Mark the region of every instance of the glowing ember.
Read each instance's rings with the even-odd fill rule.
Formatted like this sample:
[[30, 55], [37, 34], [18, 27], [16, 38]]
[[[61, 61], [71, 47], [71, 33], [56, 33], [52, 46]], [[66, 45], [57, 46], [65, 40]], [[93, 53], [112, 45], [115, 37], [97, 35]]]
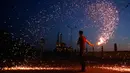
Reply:
[[101, 37], [99, 40], [100, 41], [96, 44], [101, 45], [103, 42], [104, 44], [104, 38]]
[[100, 35], [99, 33], [98, 40], [99, 38], [98, 42], [98, 46], [99, 45], [109, 42], [108, 41], [112, 36], [119, 20], [118, 16], [118, 12], [116, 8], [112, 3], [113, 2], [109, 2], [105, 0], [101, 1], [102, 0], [97, 0], [97, 2], [92, 4], [88, 6], [88, 11], [87, 9], [88, 13], [88, 14], [90, 17], [94, 22], [94, 23], [98, 24], [100, 28], [99, 29]]

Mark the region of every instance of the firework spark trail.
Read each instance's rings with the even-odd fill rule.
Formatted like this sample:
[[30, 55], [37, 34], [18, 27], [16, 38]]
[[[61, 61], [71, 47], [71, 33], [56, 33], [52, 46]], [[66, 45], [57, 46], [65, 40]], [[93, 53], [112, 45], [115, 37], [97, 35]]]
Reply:
[[107, 43], [108, 41], [112, 36], [114, 32], [114, 30], [115, 30], [119, 20], [118, 16], [118, 12], [116, 8], [111, 2], [103, 1], [99, 1], [95, 3], [90, 5], [89, 5], [87, 10], [88, 12], [88, 14], [90, 17], [94, 22], [95, 23], [99, 25], [100, 27], [99, 31], [100, 33], [98, 36], [98, 43], [97, 44], [99, 45]]

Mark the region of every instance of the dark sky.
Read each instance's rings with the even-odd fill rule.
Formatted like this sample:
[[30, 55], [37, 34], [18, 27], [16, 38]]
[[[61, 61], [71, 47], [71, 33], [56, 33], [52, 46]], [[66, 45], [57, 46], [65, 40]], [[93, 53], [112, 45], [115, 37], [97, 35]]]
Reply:
[[[70, 43], [70, 29], [66, 27], [68, 26], [74, 29], [73, 30], [72, 34], [73, 36], [73, 46], [76, 47], [76, 41], [78, 37], [78, 31], [82, 28], [86, 26], [88, 26], [87, 28], [83, 29], [84, 33], [84, 34], [91, 42], [95, 44], [97, 41], [97, 36], [99, 33], [95, 32], [100, 28], [92, 27], [96, 25], [89, 19], [89, 18], [84, 11], [87, 7], [87, 5], [92, 3], [96, 1], [97, 0], [91, 0], [89, 1], [91, 2], [87, 3], [88, 0], [1, 0], [0, 3], [1, 7], [0, 5], [0, 29], [8, 30], [11, 34], [12, 32], [12, 37], [17, 38], [15, 37], [20, 37], [30, 43], [34, 43], [34, 45], [36, 41], [40, 40], [41, 37], [44, 37], [46, 41], [46, 48], [53, 49], [54, 49], [57, 38], [57, 33], [60, 32], [63, 34], [63, 41], [69, 45]], [[129, 31], [130, 27], [130, 7], [129, 5], [130, 1], [128, 0], [112, 0], [113, 4], [117, 7], [117, 9], [119, 12], [119, 20], [117, 28], [114, 33], [114, 37], [110, 39], [108, 43], [105, 46], [105, 50], [113, 50], [113, 43], [115, 43], [116, 42], [119, 46], [119, 50], [129, 50], [130, 48], [130, 35]]]

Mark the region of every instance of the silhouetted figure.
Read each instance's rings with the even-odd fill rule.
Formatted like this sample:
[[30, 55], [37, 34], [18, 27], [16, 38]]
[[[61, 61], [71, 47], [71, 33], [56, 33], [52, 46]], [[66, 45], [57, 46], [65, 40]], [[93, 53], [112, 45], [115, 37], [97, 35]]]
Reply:
[[114, 46], [114, 50], [116, 53], [117, 49], [117, 44], [115, 42]]
[[79, 38], [77, 44], [78, 46], [79, 44], [80, 50], [80, 62], [82, 67], [81, 70], [82, 71], [84, 72], [85, 70], [85, 65], [86, 67], [85, 62], [85, 56], [86, 50], [85, 52], [86, 48], [86, 43], [90, 45], [91, 46], [92, 46], [94, 45], [90, 43], [85, 37], [84, 35], [83, 37], [83, 31], [79, 31]]

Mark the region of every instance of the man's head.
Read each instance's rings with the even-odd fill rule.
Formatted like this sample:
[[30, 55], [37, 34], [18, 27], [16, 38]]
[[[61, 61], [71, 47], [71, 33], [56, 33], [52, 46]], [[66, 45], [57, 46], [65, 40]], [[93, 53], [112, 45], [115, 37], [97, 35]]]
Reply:
[[80, 30], [79, 33], [80, 36], [83, 35], [83, 31]]

